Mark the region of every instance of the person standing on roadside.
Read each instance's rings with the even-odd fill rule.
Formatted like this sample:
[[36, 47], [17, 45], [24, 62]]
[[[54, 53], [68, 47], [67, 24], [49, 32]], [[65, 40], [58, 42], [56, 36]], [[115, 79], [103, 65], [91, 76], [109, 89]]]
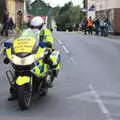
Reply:
[[86, 18], [82, 21], [82, 30], [86, 36], [87, 33], [87, 22], [88, 22]]
[[104, 17], [101, 17], [100, 22], [100, 28], [101, 36], [105, 36], [105, 26]]
[[23, 24], [23, 13], [20, 9], [17, 13], [17, 23], [20, 28], [22, 28]]
[[12, 17], [10, 17], [9, 23], [9, 27], [8, 27], [12, 32], [14, 25], [14, 23]]
[[109, 31], [109, 29], [108, 31], [110, 24], [110, 22], [108, 18], [106, 18], [104, 22], [105, 22], [105, 35], [107, 38]]
[[96, 35], [100, 35], [99, 34], [100, 23], [99, 20], [96, 16], [94, 23], [95, 27], [95, 31]]
[[92, 35], [93, 31], [93, 22], [91, 17], [89, 17], [88, 22], [88, 33]]
[[3, 16], [3, 27], [1, 31], [1, 35], [3, 35], [4, 31], [7, 37], [8, 35], [8, 30], [9, 18], [9, 12], [6, 10], [5, 9]]

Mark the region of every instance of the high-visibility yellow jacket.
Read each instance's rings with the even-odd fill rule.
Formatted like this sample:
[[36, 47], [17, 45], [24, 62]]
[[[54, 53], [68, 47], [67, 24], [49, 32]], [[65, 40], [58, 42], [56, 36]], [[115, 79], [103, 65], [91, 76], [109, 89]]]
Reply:
[[53, 46], [54, 42], [54, 39], [51, 32], [48, 28], [43, 29], [40, 33], [40, 40], [42, 43], [42, 41], [46, 42], [50, 42]]
[[24, 30], [21, 35], [22, 36], [31, 36], [35, 37], [38, 36], [39, 33], [40, 41], [41, 42], [50, 42], [53, 46], [54, 42], [54, 39], [51, 32], [48, 28], [44, 28], [43, 30], [39, 31], [40, 30], [33, 32], [35, 30], [30, 29]]

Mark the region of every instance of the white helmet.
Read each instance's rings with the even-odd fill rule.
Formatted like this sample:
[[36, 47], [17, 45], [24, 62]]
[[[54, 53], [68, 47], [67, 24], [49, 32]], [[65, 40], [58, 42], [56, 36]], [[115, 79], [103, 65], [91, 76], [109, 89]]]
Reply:
[[38, 16], [36, 17], [35, 17], [31, 20], [30, 25], [31, 26], [35, 27], [39, 27], [40, 26], [44, 24], [42, 23], [44, 23], [42, 18]]

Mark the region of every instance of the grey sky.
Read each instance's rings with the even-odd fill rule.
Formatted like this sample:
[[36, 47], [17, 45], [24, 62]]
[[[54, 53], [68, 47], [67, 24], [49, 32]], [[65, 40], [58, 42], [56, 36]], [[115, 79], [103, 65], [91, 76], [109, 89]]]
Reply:
[[[82, 1], [84, 0], [42, 0], [46, 2], [46, 3], [50, 3], [51, 6], [54, 7], [58, 5], [62, 6], [66, 3], [70, 1], [72, 1], [74, 5], [78, 5], [82, 6]], [[32, 0], [30, 1], [34, 1], [36, 0]]]

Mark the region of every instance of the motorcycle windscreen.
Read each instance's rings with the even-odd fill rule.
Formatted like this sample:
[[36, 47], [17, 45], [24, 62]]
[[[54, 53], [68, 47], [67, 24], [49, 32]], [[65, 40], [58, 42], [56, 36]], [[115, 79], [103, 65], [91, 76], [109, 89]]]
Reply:
[[13, 47], [14, 51], [16, 54], [19, 53], [31, 53], [36, 43], [36, 39], [33, 37], [20, 37], [16, 39], [15, 39], [13, 43]]

